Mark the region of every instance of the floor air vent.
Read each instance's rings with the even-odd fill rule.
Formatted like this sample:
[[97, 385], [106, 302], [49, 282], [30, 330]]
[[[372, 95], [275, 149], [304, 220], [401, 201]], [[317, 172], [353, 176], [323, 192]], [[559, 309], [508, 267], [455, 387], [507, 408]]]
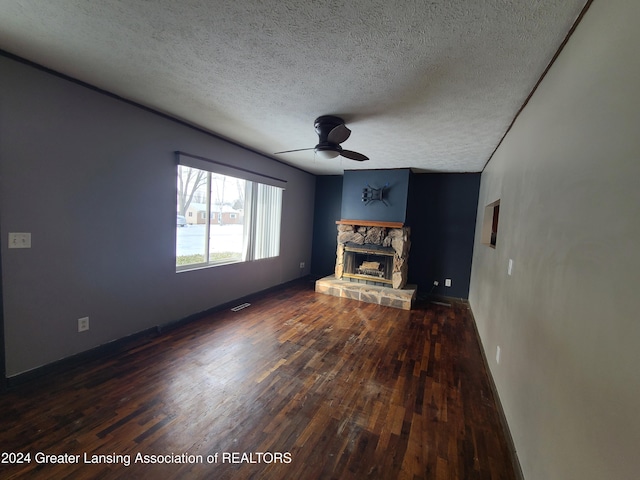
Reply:
[[452, 304], [443, 302], [437, 301], [431, 301], [432, 304], [434, 304], [442, 306], [451, 307], [451, 305]]
[[248, 307], [252, 304], [249, 303], [244, 303], [231, 308], [231, 312], [232, 311], [236, 312]]

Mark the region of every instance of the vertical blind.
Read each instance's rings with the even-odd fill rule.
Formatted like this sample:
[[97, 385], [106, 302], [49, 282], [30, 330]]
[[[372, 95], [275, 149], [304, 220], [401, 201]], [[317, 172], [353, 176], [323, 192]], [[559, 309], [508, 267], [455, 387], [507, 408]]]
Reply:
[[253, 258], [258, 259], [273, 257], [279, 255], [280, 241], [281, 208], [282, 204], [282, 190], [272, 186], [253, 182], [254, 192], [252, 196], [252, 209], [255, 214], [255, 219], [252, 223], [255, 227], [255, 237], [256, 241], [254, 249]]

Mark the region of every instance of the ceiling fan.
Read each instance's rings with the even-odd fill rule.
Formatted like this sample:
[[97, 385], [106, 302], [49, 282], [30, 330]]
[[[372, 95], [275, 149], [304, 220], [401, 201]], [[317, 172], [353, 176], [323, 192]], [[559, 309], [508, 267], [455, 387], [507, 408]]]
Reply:
[[325, 115], [317, 118], [314, 122], [314, 126], [319, 138], [319, 142], [315, 147], [284, 151], [273, 153], [278, 154], [309, 150], [314, 150], [319, 157], [325, 159], [331, 159], [340, 156], [357, 161], [365, 161], [370, 159], [362, 154], [357, 152], [343, 149], [340, 144], [347, 140], [351, 134], [351, 130], [346, 127], [343, 119], [339, 117], [330, 115]]

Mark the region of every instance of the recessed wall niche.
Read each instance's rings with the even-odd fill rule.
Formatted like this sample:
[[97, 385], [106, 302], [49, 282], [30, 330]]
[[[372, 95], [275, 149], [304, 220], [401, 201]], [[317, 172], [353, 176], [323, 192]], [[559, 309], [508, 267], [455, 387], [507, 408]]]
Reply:
[[485, 206], [482, 228], [481, 237], [481, 243], [492, 248], [496, 248], [498, 231], [500, 201], [499, 199]]

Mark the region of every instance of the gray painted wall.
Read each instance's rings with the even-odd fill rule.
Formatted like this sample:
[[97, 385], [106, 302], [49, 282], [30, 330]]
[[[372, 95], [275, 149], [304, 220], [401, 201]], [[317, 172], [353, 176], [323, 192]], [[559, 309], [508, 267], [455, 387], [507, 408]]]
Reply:
[[[175, 321], [254, 292], [292, 280], [310, 271], [315, 179], [310, 175], [101, 93], [5, 57], [0, 57], [0, 218], [7, 376], [12, 376], [154, 326]], [[175, 250], [176, 170], [173, 152], [179, 150], [234, 164], [289, 181], [283, 199], [281, 256], [277, 258], [175, 274]], [[7, 232], [32, 232], [32, 249], [7, 249]], [[90, 316], [90, 331], [77, 333], [77, 318]], [[303, 260], [308, 267], [301, 272], [299, 265]]]
[[[640, 28], [640, 3], [635, 0], [595, 0], [567, 45], [482, 175], [470, 292], [470, 301], [526, 480], [638, 479], [640, 434], [640, 319], [640, 186]], [[497, 247], [495, 251], [479, 242], [485, 205], [501, 199]], [[508, 259], [514, 261], [512, 275], [507, 274]], [[496, 362], [497, 346], [501, 347], [501, 363]]]

